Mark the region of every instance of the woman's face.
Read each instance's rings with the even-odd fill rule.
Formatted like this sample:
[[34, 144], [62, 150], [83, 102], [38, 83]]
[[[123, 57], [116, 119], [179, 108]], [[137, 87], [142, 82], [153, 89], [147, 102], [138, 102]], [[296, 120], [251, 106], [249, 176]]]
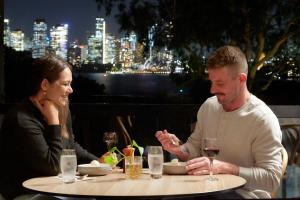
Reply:
[[72, 77], [72, 73], [70, 69], [69, 68], [65, 68], [64, 70], [60, 72], [59, 77], [59, 79], [48, 85], [47, 91], [46, 92], [47, 94], [47, 98], [55, 103], [60, 106], [65, 106], [68, 102], [68, 97], [73, 91], [72, 86], [71, 88]]

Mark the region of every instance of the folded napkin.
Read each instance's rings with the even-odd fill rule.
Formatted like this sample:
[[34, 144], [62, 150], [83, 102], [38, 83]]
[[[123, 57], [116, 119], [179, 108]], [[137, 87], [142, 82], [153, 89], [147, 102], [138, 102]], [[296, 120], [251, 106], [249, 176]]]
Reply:
[[[87, 173], [86, 175], [81, 175], [83, 176], [77, 175], [75, 176], [75, 180], [76, 182], [81, 181], [91, 180], [94, 178], [92, 177], [88, 177]], [[61, 179], [62, 179], [62, 175], [60, 174], [59, 173], [56, 177], [56, 178]]]

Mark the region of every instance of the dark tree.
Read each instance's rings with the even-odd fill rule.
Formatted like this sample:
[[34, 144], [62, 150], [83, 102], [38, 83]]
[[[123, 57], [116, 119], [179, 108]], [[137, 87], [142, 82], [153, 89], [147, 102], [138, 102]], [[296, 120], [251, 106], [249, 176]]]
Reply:
[[28, 80], [30, 68], [32, 64], [33, 60], [30, 52], [26, 51], [15, 51], [14, 49], [5, 46], [4, 51], [4, 62], [5, 84], [5, 101], [8, 102], [17, 102], [24, 98], [28, 95], [27, 91]]

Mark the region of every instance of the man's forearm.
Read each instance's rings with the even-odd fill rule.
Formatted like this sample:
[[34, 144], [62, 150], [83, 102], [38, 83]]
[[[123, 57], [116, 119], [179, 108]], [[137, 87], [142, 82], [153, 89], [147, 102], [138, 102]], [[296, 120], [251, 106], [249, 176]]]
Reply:
[[214, 165], [216, 168], [218, 174], [230, 174], [238, 176], [239, 174], [239, 166], [229, 163], [220, 161], [214, 161]]
[[185, 145], [182, 145], [178, 146], [174, 152], [171, 153], [174, 153], [180, 160], [184, 161], [187, 161], [189, 156], [188, 149], [187, 151], [186, 147], [183, 146]]

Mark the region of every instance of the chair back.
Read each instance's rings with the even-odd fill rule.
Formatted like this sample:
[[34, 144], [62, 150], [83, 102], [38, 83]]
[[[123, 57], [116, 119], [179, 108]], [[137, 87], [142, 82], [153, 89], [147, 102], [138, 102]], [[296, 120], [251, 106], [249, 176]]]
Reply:
[[285, 148], [288, 154], [288, 159], [289, 157], [288, 164], [290, 165], [295, 163], [296, 164], [300, 164], [299, 162], [300, 160], [298, 157], [299, 157], [300, 147], [300, 124], [283, 124], [282, 126], [281, 124], [282, 138], [282, 144]]
[[[283, 146], [281, 149], [282, 160], [282, 164], [281, 168], [282, 170], [282, 175], [280, 180], [284, 179], [285, 174], [288, 163], [288, 154], [285, 148]], [[273, 191], [275, 192], [272, 192], [271, 196], [272, 198], [276, 198], [276, 192], [278, 191]]]
[[288, 154], [285, 148], [283, 147], [281, 148], [282, 160], [282, 178], [285, 174], [288, 163]]

